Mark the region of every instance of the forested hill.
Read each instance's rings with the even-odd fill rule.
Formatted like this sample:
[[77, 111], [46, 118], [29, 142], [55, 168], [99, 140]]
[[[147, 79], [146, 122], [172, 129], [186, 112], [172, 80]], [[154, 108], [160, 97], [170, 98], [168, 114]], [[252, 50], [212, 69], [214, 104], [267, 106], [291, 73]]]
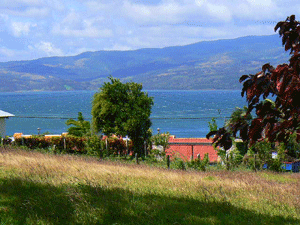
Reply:
[[238, 81], [239, 77], [244, 74], [256, 73], [261, 70], [261, 66], [265, 63], [270, 63], [274, 66], [278, 64], [287, 62], [289, 57], [281, 45], [281, 40], [278, 35], [267, 36], [251, 36], [234, 39], [219, 40], [213, 41], [205, 41], [185, 46], [181, 46], [151, 49], [143, 49], [131, 51], [108, 51], [86, 52], [75, 56], [42, 58], [37, 60], [6, 62], [0, 63], [0, 75], [1, 82], [0, 91], [14, 91], [37, 90], [45, 91], [68, 90], [91, 90], [98, 89], [105, 80], [111, 75], [124, 81], [132, 81], [142, 83], [145, 89], [179, 89], [191, 90], [208, 89], [240, 89], [240, 85]]

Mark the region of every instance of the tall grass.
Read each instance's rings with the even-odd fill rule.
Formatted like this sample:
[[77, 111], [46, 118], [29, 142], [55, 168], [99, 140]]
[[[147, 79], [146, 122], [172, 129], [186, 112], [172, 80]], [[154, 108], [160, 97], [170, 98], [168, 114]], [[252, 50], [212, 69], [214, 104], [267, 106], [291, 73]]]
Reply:
[[0, 224], [300, 224], [300, 189], [299, 174], [279, 174], [267, 172], [234, 172], [226, 171], [204, 172], [191, 172], [170, 170], [138, 165], [131, 165], [114, 162], [108, 162], [98, 161], [93, 158], [65, 155], [53, 155], [12, 149], [6, 150], [1, 148], [0, 159]]

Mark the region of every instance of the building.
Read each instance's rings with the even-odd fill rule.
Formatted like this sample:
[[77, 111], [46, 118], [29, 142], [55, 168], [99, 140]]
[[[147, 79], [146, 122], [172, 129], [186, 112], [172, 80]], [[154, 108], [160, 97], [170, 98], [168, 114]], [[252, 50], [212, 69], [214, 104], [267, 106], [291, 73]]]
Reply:
[[210, 162], [216, 162], [218, 158], [217, 151], [213, 148], [211, 139], [201, 138], [176, 138], [171, 136], [169, 140], [170, 147], [167, 151], [170, 155], [175, 154], [175, 156], [180, 157], [184, 160], [187, 160], [196, 159], [199, 154], [201, 158], [202, 160], [204, 156], [207, 152], [209, 157]]
[[10, 118], [8, 117], [13, 117], [14, 115], [4, 111], [0, 110], [0, 136], [4, 138], [6, 135], [6, 119]]

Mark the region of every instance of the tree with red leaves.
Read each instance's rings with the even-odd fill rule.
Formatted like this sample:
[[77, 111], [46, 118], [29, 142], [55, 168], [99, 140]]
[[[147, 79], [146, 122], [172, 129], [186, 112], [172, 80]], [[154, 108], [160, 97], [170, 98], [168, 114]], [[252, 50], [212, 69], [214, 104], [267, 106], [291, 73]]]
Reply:
[[[282, 44], [285, 48], [285, 51], [290, 51], [291, 56], [288, 64], [283, 64], [279, 65], [275, 68], [269, 64], [262, 65], [262, 70], [254, 75], [245, 75], [241, 76], [239, 81], [243, 84], [242, 93], [241, 94], [243, 98], [245, 94], [248, 104], [248, 110], [246, 116], [255, 110], [256, 115], [249, 126], [236, 126], [243, 135], [242, 139], [247, 142], [251, 146], [256, 143], [261, 141], [266, 140], [272, 143], [278, 142], [285, 143], [289, 141], [291, 134], [300, 133], [300, 44], [300, 22], [295, 20], [295, 15], [291, 15], [284, 21], [278, 22], [274, 29], [275, 31], [279, 30], [279, 34], [282, 39]], [[207, 134], [207, 138], [214, 135], [213, 141], [217, 146], [222, 147], [226, 150], [231, 147], [233, 134], [227, 129], [223, 127], [218, 130]], [[268, 100], [268, 96], [275, 96], [275, 102]]]

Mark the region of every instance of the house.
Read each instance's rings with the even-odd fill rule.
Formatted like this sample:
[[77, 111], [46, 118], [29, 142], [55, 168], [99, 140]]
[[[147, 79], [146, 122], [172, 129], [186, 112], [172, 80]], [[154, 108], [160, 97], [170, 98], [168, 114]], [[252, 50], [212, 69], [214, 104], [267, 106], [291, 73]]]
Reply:
[[6, 119], [10, 118], [8, 117], [13, 117], [14, 115], [4, 111], [0, 110], [0, 136], [4, 138], [6, 135]]
[[207, 152], [209, 157], [210, 162], [216, 162], [218, 158], [217, 151], [213, 148], [211, 139], [201, 138], [176, 138], [172, 136], [171, 136], [169, 140], [169, 145], [170, 145], [167, 151], [167, 154], [171, 154], [171, 155], [175, 154], [175, 156], [180, 157], [184, 160], [187, 160], [196, 159], [199, 154], [202, 160], [204, 156]]

